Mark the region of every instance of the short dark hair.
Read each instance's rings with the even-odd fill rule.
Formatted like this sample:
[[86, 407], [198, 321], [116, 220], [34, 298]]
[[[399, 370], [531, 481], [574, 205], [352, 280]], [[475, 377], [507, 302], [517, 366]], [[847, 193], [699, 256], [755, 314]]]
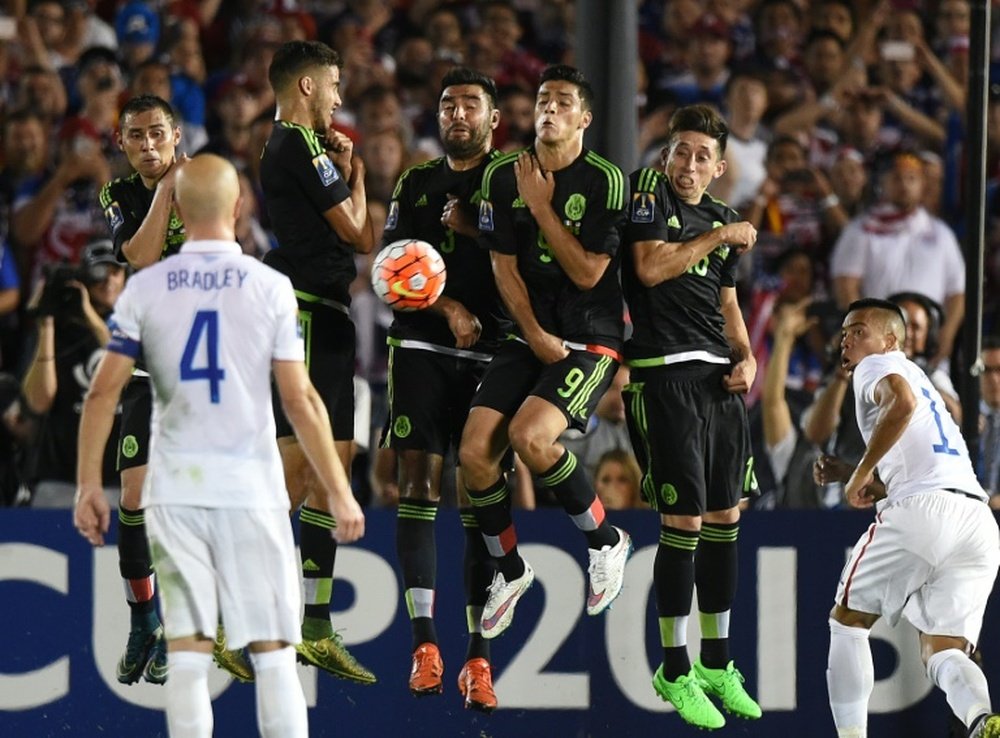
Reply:
[[496, 85], [493, 79], [482, 73], [467, 67], [457, 66], [452, 68], [443, 76], [438, 97], [442, 95], [447, 87], [459, 85], [475, 85], [480, 87], [489, 99], [491, 108], [496, 108], [498, 104], [498, 94]]
[[824, 40], [828, 40], [833, 41], [843, 52], [846, 48], [846, 43], [839, 35], [832, 31], [825, 29], [811, 31], [807, 37], [802, 48], [807, 50], [814, 44]]
[[322, 42], [296, 40], [283, 43], [275, 52], [268, 71], [268, 78], [273, 90], [277, 93], [286, 89], [289, 85], [294, 84], [304, 71], [317, 67], [338, 67], [342, 65], [340, 54]]
[[129, 99], [123, 106], [119, 115], [119, 127], [124, 126], [128, 117], [152, 110], [161, 110], [171, 126], [177, 125], [177, 116], [173, 107], [169, 102], [155, 95], [149, 94], [140, 94]]
[[716, 140], [719, 147], [719, 154], [720, 158], [724, 155], [728, 139], [729, 131], [727, 124], [717, 110], [709, 105], [697, 104], [680, 107], [676, 110], [670, 120], [667, 135], [668, 146], [672, 145], [674, 139], [679, 133], [691, 131], [704, 134]]
[[6, 131], [11, 124], [20, 123], [31, 121], [37, 121], [40, 125], [45, 126], [45, 119], [41, 112], [33, 107], [20, 107], [7, 112], [3, 119], [2, 130]]
[[594, 101], [594, 94], [592, 86], [580, 70], [569, 65], [559, 64], [547, 66], [543, 71], [539, 80], [539, 86], [545, 82], [554, 80], [559, 81], [567, 81], [577, 86], [583, 109], [591, 111]]
[[901, 307], [895, 303], [884, 299], [867, 297], [856, 300], [848, 306], [848, 313], [858, 310], [875, 309], [880, 309], [893, 313], [901, 320], [904, 327], [907, 321], [904, 313]]

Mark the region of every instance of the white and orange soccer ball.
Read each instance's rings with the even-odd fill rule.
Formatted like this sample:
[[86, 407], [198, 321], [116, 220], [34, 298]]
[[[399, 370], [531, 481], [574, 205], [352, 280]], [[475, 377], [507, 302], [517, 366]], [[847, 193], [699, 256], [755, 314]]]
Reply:
[[371, 274], [371, 280], [374, 291], [389, 306], [398, 311], [413, 311], [427, 308], [435, 302], [444, 290], [446, 278], [445, 262], [439, 252], [427, 242], [413, 239], [402, 239], [389, 244], [375, 256]]

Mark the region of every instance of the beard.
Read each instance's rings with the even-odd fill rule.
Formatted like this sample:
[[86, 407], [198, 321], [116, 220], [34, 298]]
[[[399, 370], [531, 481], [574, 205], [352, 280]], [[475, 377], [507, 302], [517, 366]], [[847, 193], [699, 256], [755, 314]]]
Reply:
[[487, 138], [489, 133], [488, 129], [472, 129], [468, 138], [456, 140], [445, 135], [442, 138], [442, 147], [449, 158], [460, 160], [468, 159], [484, 152]]

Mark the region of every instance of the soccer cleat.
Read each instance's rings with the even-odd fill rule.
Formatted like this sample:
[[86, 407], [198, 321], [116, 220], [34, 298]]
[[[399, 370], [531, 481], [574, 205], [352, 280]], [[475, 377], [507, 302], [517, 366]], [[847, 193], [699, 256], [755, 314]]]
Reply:
[[299, 662], [315, 666], [337, 677], [367, 685], [374, 684], [377, 680], [374, 674], [358, 662], [350, 653], [343, 644], [339, 635], [335, 633], [329, 637], [313, 640], [304, 639], [295, 646]]
[[701, 684], [705, 692], [719, 697], [722, 701], [723, 707], [727, 712], [746, 719], [759, 719], [762, 714], [761, 708], [749, 695], [743, 687], [744, 677], [734, 665], [733, 661], [729, 662], [725, 669], [713, 669], [702, 666], [699, 658], [692, 667], [691, 675], [697, 678]]
[[484, 606], [481, 618], [481, 633], [484, 639], [491, 639], [500, 635], [511, 623], [516, 605], [518, 601], [531, 585], [534, 579], [534, 572], [525, 560], [524, 565], [525, 569], [522, 575], [508, 583], [501, 572], [496, 572], [492, 582], [488, 589], [489, 593], [487, 601]]
[[725, 726], [725, 718], [706, 695], [698, 679], [691, 673], [679, 677], [674, 681], [665, 680], [661, 664], [654, 675], [652, 683], [655, 691], [663, 700], [669, 702], [674, 706], [681, 718], [690, 724], [703, 729], [716, 729]]
[[152, 684], [161, 685], [165, 683], [167, 678], [168, 670], [166, 643], [162, 628], [157, 628], [157, 637], [152, 647], [142, 675], [144, 680]]
[[587, 615], [597, 615], [609, 608], [614, 600], [620, 593], [623, 584], [625, 565], [633, 550], [632, 540], [628, 533], [614, 525], [619, 535], [619, 542], [613, 546], [605, 546], [599, 550], [589, 549], [590, 562], [588, 567], [589, 579], [587, 602]]
[[116, 677], [119, 682], [125, 684], [135, 684], [142, 676], [154, 646], [159, 636], [162, 632], [161, 628], [151, 631], [144, 628], [135, 628], [130, 631], [125, 651], [116, 666]]
[[973, 732], [970, 734], [970, 738], [1000, 738], [1000, 714], [990, 714], [980, 721]]
[[428, 642], [419, 645], [412, 655], [412, 663], [409, 681], [409, 689], [412, 694], [417, 697], [436, 695], [443, 693], [442, 677], [443, 673], [443, 664], [438, 646], [433, 643]]
[[217, 634], [213, 646], [212, 656], [218, 667], [226, 671], [236, 680], [245, 683], [253, 682], [255, 678], [253, 668], [241, 650], [228, 650], [224, 627], [220, 624], [217, 629]]
[[474, 658], [466, 662], [458, 676], [458, 689], [465, 699], [465, 708], [487, 713], [492, 712], [497, 706], [497, 699], [493, 688], [490, 663], [484, 658]]

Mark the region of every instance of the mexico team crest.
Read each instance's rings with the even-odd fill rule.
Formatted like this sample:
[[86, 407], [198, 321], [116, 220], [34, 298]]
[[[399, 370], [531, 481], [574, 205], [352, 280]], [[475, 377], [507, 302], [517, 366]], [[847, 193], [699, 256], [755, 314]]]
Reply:
[[582, 195], [578, 193], [573, 193], [568, 199], [565, 205], [564, 210], [566, 217], [573, 221], [581, 221], [586, 209], [586, 198]]
[[654, 193], [642, 192], [637, 192], [633, 194], [631, 221], [635, 223], [652, 223], [654, 219], [655, 197]]
[[330, 160], [325, 152], [313, 158], [312, 162], [321, 180], [324, 187], [329, 186], [335, 182], [340, 176], [336, 168]]

